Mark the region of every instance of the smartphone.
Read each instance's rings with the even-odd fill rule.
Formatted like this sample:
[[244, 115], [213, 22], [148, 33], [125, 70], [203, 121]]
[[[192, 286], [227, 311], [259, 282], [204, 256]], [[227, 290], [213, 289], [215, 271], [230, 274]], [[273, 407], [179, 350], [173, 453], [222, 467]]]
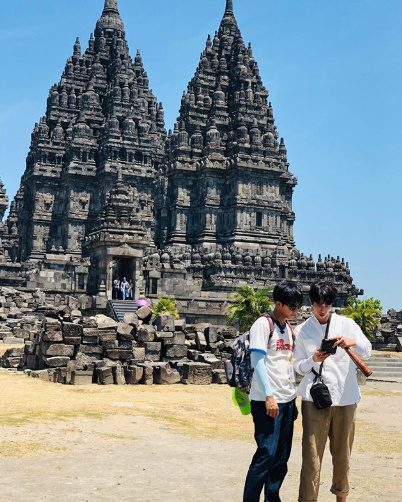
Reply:
[[335, 354], [337, 349], [337, 347], [333, 347], [333, 344], [338, 340], [334, 339], [323, 339], [322, 342], [321, 347], [321, 351], [332, 354]]

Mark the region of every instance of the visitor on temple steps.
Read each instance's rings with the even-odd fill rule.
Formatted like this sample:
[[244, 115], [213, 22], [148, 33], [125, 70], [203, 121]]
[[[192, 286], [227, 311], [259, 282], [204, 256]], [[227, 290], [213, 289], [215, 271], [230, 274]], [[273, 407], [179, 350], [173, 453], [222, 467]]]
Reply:
[[250, 330], [250, 342], [251, 360], [254, 371], [250, 393], [251, 407], [255, 430], [254, 436], [257, 444], [257, 448], [249, 468], [245, 484], [243, 502], [259, 502], [262, 489], [265, 489], [265, 502], [280, 502], [279, 491], [287, 472], [287, 464], [291, 450], [294, 421], [297, 416], [295, 382], [295, 376], [292, 364], [293, 336], [292, 330], [287, 320], [295, 317], [303, 299], [301, 290], [297, 283], [285, 280], [274, 286], [273, 295], [275, 305], [272, 315], [274, 329], [271, 337], [269, 322], [264, 315], [255, 321]]
[[118, 300], [120, 288], [120, 278], [118, 278], [116, 277], [113, 282], [113, 298], [114, 300]]
[[126, 277], [124, 277], [122, 283], [121, 281], [120, 287], [122, 295], [122, 300], [126, 300], [127, 295], [129, 287], [129, 283], [127, 282]]
[[[310, 301], [314, 314], [295, 329], [296, 337], [293, 355], [293, 361], [296, 371], [304, 376], [297, 393], [302, 397], [303, 436], [302, 441], [302, 463], [298, 502], [314, 502], [318, 500], [321, 465], [326, 442], [329, 436], [333, 467], [333, 474], [331, 491], [336, 497], [336, 502], [346, 502], [349, 491], [348, 478], [351, 452], [355, 433], [355, 420], [357, 403], [360, 399], [355, 366], [344, 349], [350, 347], [359, 357], [366, 358], [371, 355], [371, 345], [359, 327], [352, 319], [332, 313], [331, 309], [336, 299], [337, 291], [333, 283], [329, 281], [316, 281], [310, 288]], [[310, 390], [315, 377], [315, 372], [319, 373], [321, 363], [323, 380], [330, 392], [332, 405], [323, 409], [317, 409], [311, 397]], [[321, 344], [326, 334], [337, 349], [335, 355], [321, 350]]]

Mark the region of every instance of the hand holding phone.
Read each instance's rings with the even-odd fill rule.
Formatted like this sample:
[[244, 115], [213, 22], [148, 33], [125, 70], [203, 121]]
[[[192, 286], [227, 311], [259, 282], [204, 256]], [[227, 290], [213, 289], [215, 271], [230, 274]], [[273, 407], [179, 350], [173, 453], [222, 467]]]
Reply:
[[338, 340], [334, 338], [332, 339], [323, 339], [322, 342], [321, 347], [321, 351], [331, 354], [335, 354], [337, 350], [337, 346], [333, 347], [334, 343]]

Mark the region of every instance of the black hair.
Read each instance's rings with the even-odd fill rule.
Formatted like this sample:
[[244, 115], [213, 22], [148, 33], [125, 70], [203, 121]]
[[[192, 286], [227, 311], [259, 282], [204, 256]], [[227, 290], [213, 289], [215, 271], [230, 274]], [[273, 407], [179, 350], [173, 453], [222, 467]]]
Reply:
[[272, 295], [275, 302], [278, 301], [286, 305], [291, 306], [302, 305], [303, 301], [303, 295], [300, 286], [296, 282], [288, 280], [283, 280], [275, 286]]
[[337, 290], [333, 282], [328, 280], [318, 280], [311, 285], [310, 290], [309, 296], [312, 303], [320, 304], [333, 305], [335, 301], [337, 294]]

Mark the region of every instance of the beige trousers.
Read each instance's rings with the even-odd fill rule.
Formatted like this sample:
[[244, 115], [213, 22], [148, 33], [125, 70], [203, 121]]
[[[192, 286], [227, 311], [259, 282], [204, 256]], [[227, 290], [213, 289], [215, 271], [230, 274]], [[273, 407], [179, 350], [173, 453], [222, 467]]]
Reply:
[[351, 454], [355, 431], [356, 404], [345, 406], [333, 406], [318, 411], [313, 402], [303, 401], [302, 406], [303, 428], [302, 451], [302, 466], [300, 478], [299, 497], [298, 502], [316, 502], [318, 498], [321, 465], [327, 439], [329, 436], [333, 467], [333, 479], [331, 493], [341, 497], [346, 497], [349, 492], [349, 483], [348, 478]]

